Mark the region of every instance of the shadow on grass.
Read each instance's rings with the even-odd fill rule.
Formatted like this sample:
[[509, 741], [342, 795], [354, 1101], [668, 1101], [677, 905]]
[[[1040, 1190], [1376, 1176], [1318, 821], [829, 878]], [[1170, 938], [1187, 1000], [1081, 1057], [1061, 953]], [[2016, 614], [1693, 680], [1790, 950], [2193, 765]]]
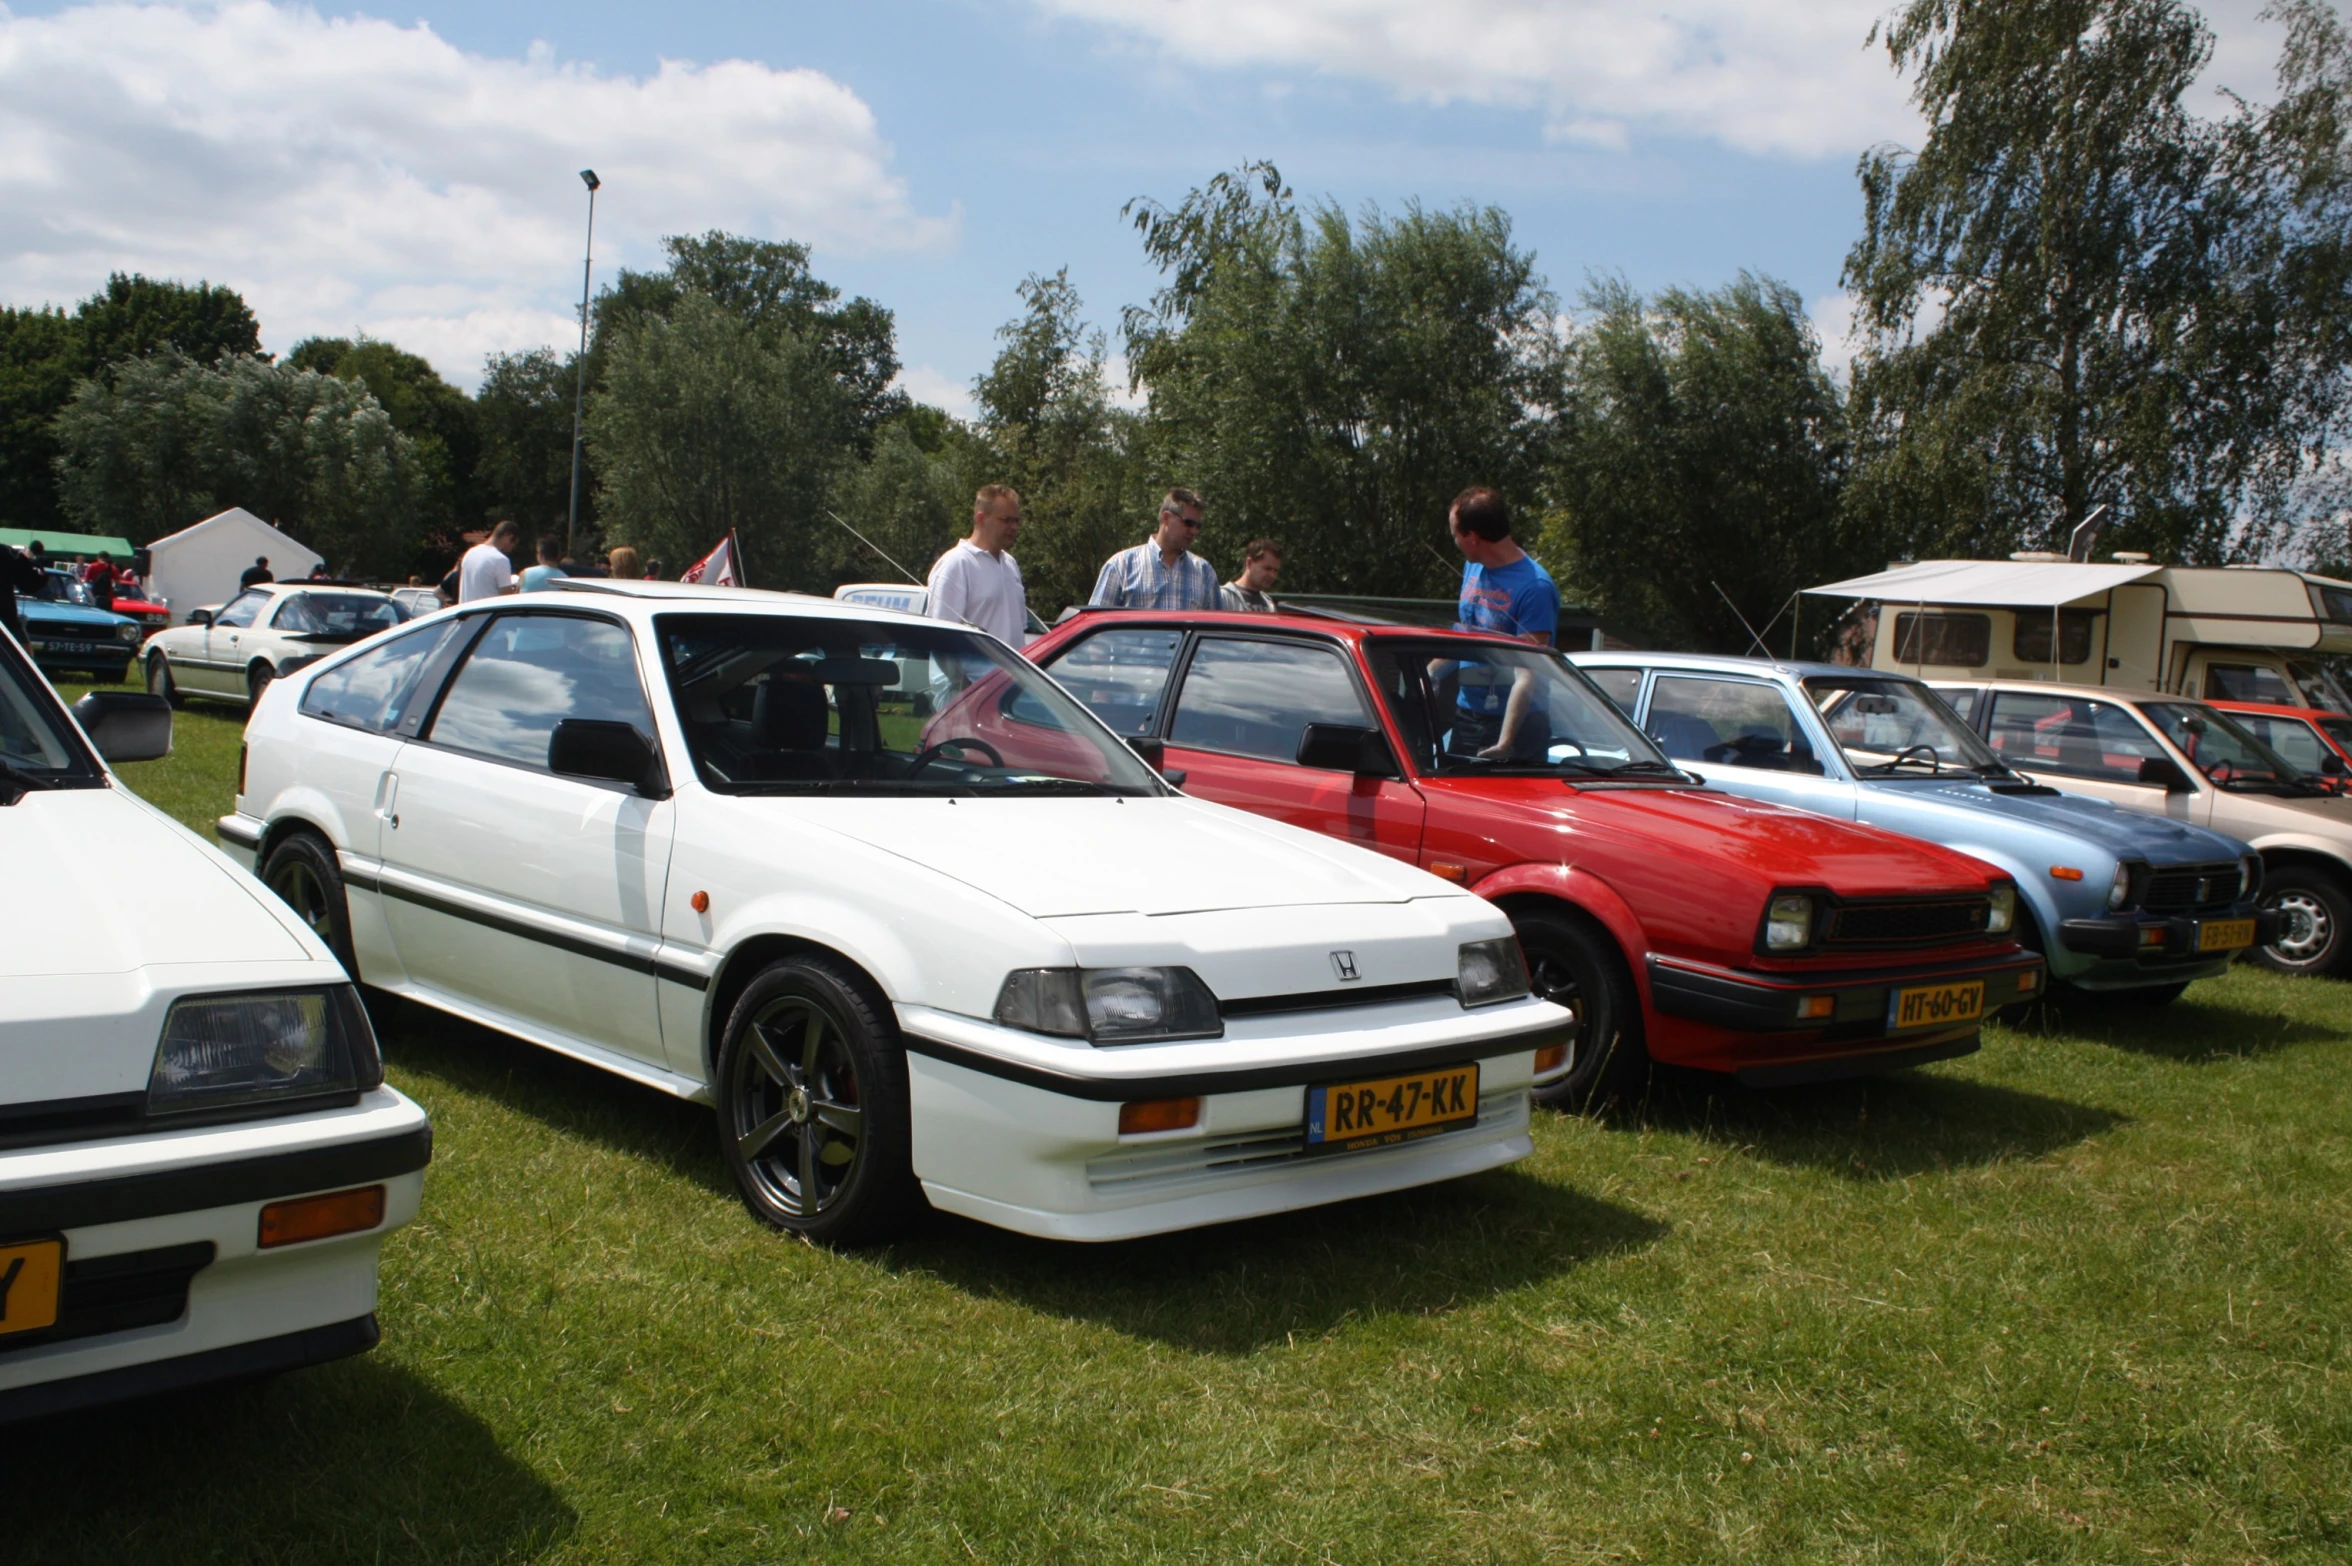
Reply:
[[2047, 1004], [2027, 1019], [2023, 1028], [2061, 1039], [2089, 1042], [2124, 1051], [2191, 1064], [2260, 1057], [2301, 1042], [2345, 1042], [2343, 1030], [2303, 1022], [2276, 1011], [2264, 1012], [2199, 1003], [2194, 989], [2189, 996], [2168, 1006], [2151, 1006], [2121, 997], [2077, 997]]
[[0, 1478], [9, 1560], [31, 1562], [222, 1561], [492, 1561], [529, 1555], [570, 1533], [577, 1521], [569, 1506], [531, 1470], [501, 1449], [487, 1426], [421, 1378], [374, 1355], [276, 1378], [131, 1403], [14, 1429]]
[[893, 1270], [928, 1274], [980, 1297], [1011, 1299], [1032, 1310], [1093, 1323], [1195, 1352], [1239, 1354], [1381, 1314], [1432, 1315], [1658, 1241], [1668, 1226], [1637, 1212], [1508, 1169], [1443, 1184], [1294, 1213], [1128, 1242], [1089, 1246], [1028, 1238], [942, 1215], [888, 1255]]
[[2038, 1158], [2125, 1124], [2127, 1117], [2108, 1110], [2050, 1096], [1923, 1071], [1898, 1071], [1879, 1077], [1799, 1088], [1756, 1090], [1693, 1074], [1660, 1073], [1647, 1100], [1611, 1113], [1612, 1124], [1697, 1135], [1748, 1150], [1786, 1166], [1816, 1168], [1858, 1180], [1892, 1180], [1932, 1172]]

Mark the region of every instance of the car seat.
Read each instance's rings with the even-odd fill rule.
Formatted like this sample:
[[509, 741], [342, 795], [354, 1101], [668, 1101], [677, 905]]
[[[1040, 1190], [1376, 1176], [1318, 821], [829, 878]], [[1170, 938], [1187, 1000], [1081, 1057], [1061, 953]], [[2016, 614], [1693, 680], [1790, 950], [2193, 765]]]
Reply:
[[829, 779], [837, 775], [827, 748], [830, 712], [823, 686], [815, 681], [772, 674], [761, 682], [755, 695], [751, 725], [758, 752], [755, 763], [763, 780]]
[[1652, 713], [1649, 732], [1667, 755], [1676, 760], [1702, 761], [1708, 758], [1706, 752], [1721, 745], [1720, 738], [1712, 726], [1694, 716], [1676, 713]]

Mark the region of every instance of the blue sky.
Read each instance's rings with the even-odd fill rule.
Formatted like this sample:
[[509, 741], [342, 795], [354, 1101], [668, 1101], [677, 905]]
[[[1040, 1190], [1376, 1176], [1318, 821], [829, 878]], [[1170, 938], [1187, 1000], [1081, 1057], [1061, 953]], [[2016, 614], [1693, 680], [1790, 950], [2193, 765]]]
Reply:
[[[1154, 285], [1118, 208], [1138, 194], [1167, 199], [1248, 157], [1272, 158], [1299, 192], [1345, 204], [1497, 204], [1568, 303], [1590, 271], [1622, 271], [1639, 287], [1718, 284], [1745, 267], [1789, 281], [1809, 300], [1835, 351], [1844, 328], [1836, 275], [1859, 218], [1853, 163], [1871, 141], [1917, 136], [1898, 83], [1862, 37], [1880, 7], [1865, 0], [1684, 0], [1671, 10], [1612, 0], [877, 0], [856, 6], [741, 3], [283, 6], [260, 0], [195, 0], [183, 5], [20, 4], [0, 10], [0, 301], [69, 302], [118, 268], [226, 282], [247, 292], [275, 349], [313, 332], [369, 331], [425, 353], [453, 380], [471, 385], [485, 353], [564, 339], [578, 287], [582, 165], [599, 168], [598, 270], [656, 264], [660, 234], [712, 226], [812, 242], [820, 275], [896, 309], [910, 387], [929, 400], [960, 405], [1027, 273], [1065, 266], [1101, 326]], [[2275, 45], [2252, 0], [2216, 0], [2217, 78], [2260, 96]]]

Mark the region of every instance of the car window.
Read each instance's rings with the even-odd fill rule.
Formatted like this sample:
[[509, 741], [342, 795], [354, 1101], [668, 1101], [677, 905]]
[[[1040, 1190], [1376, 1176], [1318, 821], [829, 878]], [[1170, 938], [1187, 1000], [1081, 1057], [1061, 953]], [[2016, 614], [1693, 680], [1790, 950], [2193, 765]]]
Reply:
[[2338, 713], [2352, 713], [2352, 702], [2323, 666], [2310, 661], [2291, 658], [2284, 660], [2287, 675], [2309, 705], [2320, 710]]
[[437, 744], [538, 767], [546, 766], [550, 738], [557, 722], [569, 718], [626, 722], [651, 739], [655, 730], [636, 670], [629, 631], [611, 622], [572, 615], [513, 613], [497, 616], [468, 653], [436, 715], [428, 738]]
[[1585, 668], [1584, 672], [1620, 710], [1630, 717], [1633, 713], [1638, 697], [1642, 671], [1636, 668]]
[[96, 607], [94, 596], [86, 583], [63, 572], [44, 572], [38, 596], [45, 600], [73, 604], [86, 607]]
[[1650, 734], [1672, 759], [1820, 775], [1824, 772], [1783, 693], [1777, 687], [1759, 682], [1660, 674], [1653, 682], [1648, 724]]
[[1989, 744], [2005, 763], [2016, 768], [2103, 781], [2137, 783], [2142, 762], [2164, 755], [2161, 747], [2124, 705], [2071, 696], [2009, 691], [1990, 692]]
[[214, 619], [213, 624], [230, 628], [241, 628], [251, 626], [270, 595], [256, 592], [246, 592], [231, 600]]
[[1305, 726], [1314, 723], [1370, 727], [1374, 722], [1341, 654], [1330, 647], [1265, 640], [1211, 637], [1202, 640], [1189, 664], [1176, 701], [1169, 741], [1172, 745], [1293, 762]]
[[1082, 639], [1059, 653], [1046, 666], [1057, 680], [1115, 732], [1130, 737], [1150, 734], [1156, 727], [1169, 675], [1183, 632], [1170, 629], [1107, 630]]
[[2148, 703], [2141, 709], [2150, 720], [2214, 782], [2223, 786], [2301, 782], [2300, 769], [2242, 726], [2236, 716], [2205, 707], [2178, 702]]
[[379, 732], [390, 732], [398, 724], [420, 673], [460, 622], [451, 620], [403, 634], [314, 678], [304, 693], [299, 710], [313, 718]]
[[1938, 687], [1937, 693], [1963, 721], [1973, 723], [1980, 694], [1977, 688], [1958, 688]]
[[2271, 749], [2305, 773], [2321, 772], [2324, 757], [2331, 754], [2310, 726], [2296, 719], [2259, 714], [2233, 713], [2235, 721]]
[[1896, 658], [1901, 662], [1976, 668], [1988, 662], [1991, 639], [1991, 617], [1977, 613], [1905, 612], [1896, 615]]
[[2277, 671], [2265, 666], [2211, 663], [2207, 665], [2203, 695], [2206, 700], [2238, 701], [2279, 705], [2298, 705], [2297, 699], [2285, 680]]
[[1953, 767], [1982, 774], [1999, 770], [2000, 764], [1973, 731], [1930, 688], [1916, 682], [1863, 671], [1806, 677], [1801, 684], [1852, 768], [1863, 776], [1938, 775]]
[[103, 780], [75, 732], [31, 665], [22, 658], [10, 638], [0, 634], [0, 759], [19, 772], [57, 775], [41, 779], [46, 782], [73, 780], [95, 783]]
[[2318, 720], [2321, 727], [2339, 750], [2352, 751], [2352, 718], [2342, 718], [2330, 716], [2323, 716]]
[[300, 592], [284, 596], [270, 617], [270, 628], [289, 633], [357, 640], [401, 622], [401, 612], [389, 597], [347, 592]]

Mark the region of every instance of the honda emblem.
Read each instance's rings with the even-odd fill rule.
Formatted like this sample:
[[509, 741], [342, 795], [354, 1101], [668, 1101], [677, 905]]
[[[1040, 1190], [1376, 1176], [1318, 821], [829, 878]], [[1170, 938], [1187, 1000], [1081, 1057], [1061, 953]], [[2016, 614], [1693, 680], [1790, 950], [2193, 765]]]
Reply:
[[1360, 976], [1352, 951], [1335, 950], [1330, 953], [1333, 966], [1339, 979], [1344, 982], [1357, 980]]

